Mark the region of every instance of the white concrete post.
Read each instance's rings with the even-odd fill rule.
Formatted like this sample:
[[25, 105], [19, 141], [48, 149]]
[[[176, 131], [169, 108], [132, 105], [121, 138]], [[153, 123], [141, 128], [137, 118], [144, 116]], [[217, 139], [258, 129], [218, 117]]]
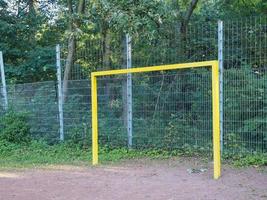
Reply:
[[[128, 147], [131, 148], [132, 146], [132, 109], [132, 74], [127, 74], [127, 98], [127, 125], [128, 143]], [[131, 43], [131, 38], [128, 33], [127, 35], [126, 33], [126, 43], [127, 61], [127, 69], [132, 68], [132, 59], [131, 52], [132, 54]]]
[[223, 151], [223, 138], [223, 119], [224, 115], [223, 110], [223, 102], [224, 104], [223, 97], [223, 21], [219, 20], [218, 23], [218, 54], [219, 66], [219, 70], [220, 88], [220, 136], [221, 154]]
[[4, 100], [4, 106], [3, 106], [6, 111], [8, 108], [8, 100], [7, 95], [6, 82], [5, 77], [4, 64], [2, 51], [0, 51], [0, 69], [1, 73], [2, 87], [2, 92]]
[[64, 126], [63, 109], [63, 101], [62, 86], [62, 82], [61, 65], [60, 50], [60, 46], [59, 43], [56, 47], [56, 61], [57, 73], [58, 97], [58, 104], [59, 114], [60, 136], [60, 140], [63, 141], [64, 141]]

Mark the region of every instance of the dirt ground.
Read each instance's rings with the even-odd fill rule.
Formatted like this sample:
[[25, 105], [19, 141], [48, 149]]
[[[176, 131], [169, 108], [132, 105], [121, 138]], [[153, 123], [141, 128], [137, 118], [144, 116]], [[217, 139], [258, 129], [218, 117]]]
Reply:
[[208, 163], [204, 164], [196, 159], [189, 159], [185, 160], [173, 160], [157, 161], [145, 160], [125, 161], [119, 164], [112, 164], [95, 167], [54, 166], [49, 166], [45, 168], [17, 170], [0, 171], [0, 199], [4, 200], [104, 200], [189, 200], [254, 200], [267, 199], [267, 172], [266, 168], [258, 169], [253, 168], [241, 169], [236, 169], [229, 166], [223, 166], [222, 177], [218, 180], [212, 180], [212, 164]]

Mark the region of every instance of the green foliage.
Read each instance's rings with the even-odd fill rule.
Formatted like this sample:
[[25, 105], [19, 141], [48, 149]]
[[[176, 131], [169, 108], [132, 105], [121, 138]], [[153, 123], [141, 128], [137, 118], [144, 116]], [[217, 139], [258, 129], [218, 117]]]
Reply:
[[231, 162], [229, 163], [233, 163], [234, 166], [238, 167], [242, 167], [255, 166], [253, 167], [267, 166], [267, 154], [265, 153], [259, 154], [261, 153], [256, 153], [252, 154], [248, 153], [247, 154], [243, 153], [244, 154], [238, 153], [236, 154], [225, 154], [224, 153], [223, 158], [229, 161]]
[[29, 143], [31, 139], [30, 134], [30, 126], [28, 125], [27, 118], [25, 114], [26, 113], [17, 113], [13, 111], [8, 111], [5, 115], [1, 117], [0, 122], [0, 128], [1, 126], [0, 133], [0, 140], [5, 140], [11, 143], [23, 144], [24, 143]]
[[[9, 92], [8, 96], [10, 100], [8, 105], [14, 110], [27, 113], [27, 123], [30, 127], [31, 131], [31, 135], [34, 139], [38, 139], [42, 138], [51, 144], [58, 141], [58, 118], [57, 120], [58, 110], [56, 92], [56, 82], [50, 82], [22, 84], [18, 84], [9, 86]], [[21, 90], [26, 91], [22, 93], [17, 93]]]
[[70, 144], [79, 146], [84, 148], [88, 148], [91, 143], [91, 130], [90, 126], [91, 118], [90, 105], [87, 98], [85, 98], [88, 94], [89, 89], [88, 84], [89, 84], [87, 80], [81, 81], [69, 81], [69, 86], [72, 88], [79, 88], [79, 90], [73, 89], [69, 90], [68, 96], [64, 104], [64, 123], [65, 125], [64, 130], [65, 134], [65, 138]]
[[195, 138], [198, 137], [195, 132], [198, 130], [188, 123], [188, 120], [184, 120], [177, 118], [176, 119], [172, 119], [169, 123], [167, 127], [166, 134], [164, 139], [165, 147], [169, 149], [181, 148], [185, 145], [187, 145], [191, 144], [192, 146], [196, 144], [194, 143], [200, 138]]
[[[32, 141], [27, 145], [15, 144], [5, 141], [0, 141], [0, 164], [1, 168], [24, 167], [31, 167], [47, 165], [54, 164], [61, 164], [84, 165], [89, 165], [91, 162], [91, 150], [80, 147], [69, 142], [52, 145], [48, 145], [45, 141]], [[118, 148], [114, 149], [104, 148], [100, 148], [99, 153], [100, 159], [102, 163], [111, 162], [117, 162], [122, 160], [129, 159], [143, 158], [145, 157], [153, 159], [163, 159], [171, 157], [168, 152], [160, 150], [139, 151], [135, 150], [129, 150], [125, 148]]]
[[67, 143], [71, 146], [77, 146], [81, 148], [88, 149], [91, 144], [91, 129], [90, 129], [86, 126], [88, 125], [84, 123], [81, 125], [75, 126], [69, 130], [69, 133], [67, 138], [66, 139]]
[[244, 148], [244, 144], [241, 143], [240, 140], [241, 139], [239, 135], [240, 134], [232, 133], [227, 133], [229, 134], [225, 134], [224, 139], [224, 151], [227, 152], [241, 152]]
[[[18, 1], [14, 0], [6, 1], [0, 0], [0, 50], [4, 52], [5, 68], [8, 82], [21, 83], [55, 79], [55, 44], [63, 41], [73, 33], [78, 39], [75, 54], [75, 62], [71, 71], [76, 74], [76, 67], [87, 73], [102, 66], [114, 69], [121, 68], [124, 63], [122, 42], [126, 33], [130, 33], [133, 40], [133, 63], [134, 67], [171, 63], [206, 60], [217, 58], [217, 42], [216, 38], [217, 30], [217, 17], [226, 18], [236, 16], [243, 16], [266, 13], [266, 3], [262, 0], [252, 1], [248, 0], [218, 1], [200, 1], [189, 23], [185, 38], [182, 38], [180, 29], [183, 16], [187, 11], [190, 1], [179, 0], [175, 1], [143, 0], [136, 1], [116, 0], [110, 1], [104, 0], [86, 1], [86, 11], [84, 15], [74, 14], [70, 15], [66, 12], [67, 2], [72, 2], [74, 10], [79, 1], [32, 1], [34, 5], [30, 6], [29, 1], [24, 0]], [[190, 153], [199, 148], [211, 150], [211, 124], [205, 123], [211, 120], [210, 93], [210, 79], [204, 74], [210, 71], [195, 72], [191, 70], [187, 72], [182, 72], [167, 81], [160, 79], [151, 79], [145, 75], [133, 83], [139, 86], [134, 93], [134, 110], [147, 112], [145, 117], [138, 112], [134, 112], [134, 147], [141, 149], [146, 147], [171, 150], [178, 148]], [[225, 64], [227, 68], [224, 73], [224, 112], [226, 117], [224, 126], [225, 138], [225, 151], [231, 152], [246, 151], [257, 151], [266, 152], [267, 147], [266, 104], [266, 79], [264, 43], [258, 41], [266, 41], [266, 29], [265, 20], [250, 19], [243, 22], [226, 21], [224, 26], [225, 44]], [[18, 89], [32, 89], [33, 85], [24, 85], [14, 89], [14, 93], [9, 95], [10, 99], [14, 99], [16, 110], [31, 110], [31, 120], [29, 124], [34, 138], [43, 138], [50, 144], [58, 143], [58, 123], [57, 98], [54, 89], [57, 83], [51, 82], [45, 86], [39, 87], [33, 95], [25, 91], [25, 95], [15, 94]], [[66, 139], [74, 146], [90, 146], [90, 109], [88, 103], [89, 99], [84, 100], [82, 96], [86, 96], [89, 92], [79, 92], [69, 88], [67, 100], [64, 105], [65, 129]], [[127, 136], [122, 112], [123, 104], [119, 89], [113, 89], [107, 101], [108, 106], [101, 106], [99, 113], [100, 145], [108, 144], [111, 148], [118, 147], [125, 147], [127, 143]], [[14, 142], [16, 131], [26, 132], [27, 128], [18, 130], [15, 122], [0, 131], [10, 141]], [[69, 32], [67, 24], [71, 20], [77, 21], [74, 32]], [[49, 12], [49, 7], [53, 5], [59, 5], [53, 12]], [[85, 85], [70, 85], [70, 88], [85, 88]], [[62, 58], [65, 59], [67, 50], [63, 50]], [[172, 95], [174, 90], [183, 95]], [[150, 94], [149, 100], [144, 94]], [[158, 98], [160, 106], [156, 106]], [[23, 124], [22, 118], [17, 120]], [[164, 109], [170, 112], [160, 112]]]
[[70, 146], [64, 143], [51, 146], [46, 143], [47, 142], [41, 141], [32, 141], [27, 145], [23, 145], [13, 144], [6, 141], [0, 141], [0, 167], [31, 167], [43, 165], [54, 164], [72, 164], [79, 163], [82, 161], [89, 162], [90, 156], [90, 152], [84, 150], [76, 147]]
[[[55, 57], [54, 49], [55, 44], [52, 44], [53, 48], [48, 48], [52, 45], [49, 41], [44, 41], [42, 35], [45, 31], [42, 29], [48, 24], [48, 19], [46, 16], [46, 11], [42, 10], [43, 6], [37, 11], [35, 5], [31, 6], [28, 0], [17, 1], [13, 0], [7, 1], [0, 0], [0, 31], [1, 35], [0, 42], [0, 48], [4, 55], [5, 69], [8, 82], [30, 82], [44, 80], [50, 80], [55, 78], [54, 56]], [[53, 32], [47, 30], [52, 36]]]
[[97, 27], [102, 30], [106, 29], [110, 29], [117, 32], [121, 31], [125, 33], [130, 33], [132, 34], [140, 32], [145, 32], [149, 34], [153, 33], [158, 26], [162, 23], [162, 19], [166, 14], [166, 4], [162, 2], [153, 0], [129, 1], [122, 0], [108, 1], [101, 0], [97, 1], [94, 1], [89, 5], [90, 9], [90, 13]]
[[262, 15], [266, 14], [266, 12], [267, 4], [265, 0], [252, 0], [254, 1], [248, 0], [241, 0], [243, 1], [236, 0], [232, 0], [230, 4], [228, 1], [219, 1], [219, 5], [218, 8], [222, 16], [224, 16], [228, 18], [227, 16], [237, 17], [244, 16], [249, 16], [258, 14], [262, 14]]
[[[224, 126], [226, 149], [231, 150], [239, 151], [242, 149], [247, 149], [251, 151], [259, 151], [265, 152], [267, 148], [265, 141], [267, 136], [266, 115], [266, 111], [267, 101], [265, 92], [267, 88], [266, 83], [266, 74], [258, 72], [259, 69], [254, 69], [247, 65], [243, 65], [240, 69], [229, 69], [225, 72], [224, 97], [225, 95], [224, 104], [224, 113], [228, 120], [237, 123], [226, 122]], [[263, 141], [256, 144], [254, 141]]]
[[0, 155], [3, 157], [7, 157], [12, 155], [13, 154], [13, 150], [15, 149], [19, 149], [20, 147], [20, 145], [15, 143], [11, 143], [6, 140], [0, 140]]
[[[76, 145], [70, 144], [70, 142], [50, 145], [43, 141], [31, 141], [28, 145], [11, 143], [4, 140], [0, 140], [0, 168], [10, 168], [31, 167], [60, 164], [83, 165], [88, 166], [91, 162], [91, 155], [92, 153], [90, 149], [85, 149]], [[117, 148], [113, 149], [102, 147], [99, 151], [99, 157], [102, 163], [118, 162], [124, 160], [129, 160], [145, 158], [148, 159], [170, 159], [174, 157], [189, 156], [196, 156], [202, 159], [212, 159], [209, 155], [202, 152], [197, 149], [194, 150], [190, 147], [180, 150], [166, 151], [161, 149], [141, 150], [131, 150], [124, 148]], [[237, 155], [230, 154], [222, 156], [223, 158], [238, 167], [251, 166], [259, 167], [259, 166], [267, 166], [267, 158], [266, 154], [257, 154], [243, 155], [239, 154]]]
[[234, 161], [234, 165], [239, 167], [250, 166], [267, 166], [267, 154], [256, 154], [252, 155], [249, 155], [242, 157], [239, 158]]
[[[104, 56], [105, 48], [99, 46], [107, 44], [105, 38], [108, 34], [110, 38], [109, 46], [117, 49], [121, 47], [121, 41], [115, 42], [119, 38], [121, 38], [120, 33], [129, 33], [136, 38], [134, 42], [141, 41], [139, 45], [134, 48], [138, 55], [150, 51], [163, 56], [156, 56], [157, 63], [162, 63], [161, 57], [168, 57], [172, 55], [168, 62], [176, 62], [178, 57], [182, 52], [176, 54], [178, 49], [173, 47], [168, 49], [164, 48], [169, 42], [165, 38], [174, 38], [171, 44], [176, 46], [193, 46], [189, 44], [185, 45], [181, 41], [172, 30], [178, 31], [181, 22], [190, 5], [190, 1], [179, 0], [175, 1], [143, 0], [136, 1], [118, 0], [108, 1], [104, 0], [90, 1], [85, 1], [85, 14], [81, 15], [76, 13], [71, 15], [66, 11], [68, 7], [68, 1], [57, 0], [40, 2], [23, 0], [19, 1], [15, 0], [6, 1], [0, 0], [0, 30], [1, 34], [0, 43], [1, 50], [4, 54], [6, 66], [6, 72], [10, 81], [17, 82], [29, 82], [45, 80], [51, 80], [55, 78], [55, 69], [54, 64], [55, 60], [54, 47], [56, 43], [62, 42], [71, 34], [78, 35], [82, 44], [77, 44], [77, 49], [86, 49], [86, 42], [90, 42], [90, 49], [98, 50], [102, 56]], [[244, 16], [260, 14], [266, 14], [266, 9], [267, 3], [263, 0], [257, 0], [253, 1], [247, 0], [241, 1], [237, 0], [229, 1], [212, 1], [199, 1], [190, 22], [199, 21], [210, 25], [211, 21], [215, 21], [219, 18], [229, 18], [229, 16]], [[208, 59], [214, 50], [207, 47], [207, 42], [211, 41], [215, 38], [204, 38], [200, 40], [190, 36], [194, 44], [198, 40], [199, 44], [189, 51], [196, 53], [198, 57], [204, 56]], [[86, 71], [90, 71], [97, 66], [103, 64], [103, 57], [99, 61], [93, 60], [96, 55], [86, 55], [87, 59], [77, 58]], [[117, 68], [121, 63], [121, 59], [118, 50], [113, 51], [114, 56], [110, 56], [110, 62], [114, 62], [113, 66]], [[69, 20], [76, 20], [78, 26], [73, 33], [69, 33], [68, 27]], [[70, 1], [74, 10], [76, 10], [79, 1]], [[144, 56], [144, 61], [150, 62], [152, 54], [150, 52], [148, 56]], [[156, 48], [151, 48], [151, 42], [162, 47]], [[201, 32], [209, 31], [204, 26]], [[183, 55], [183, 60], [189, 59], [186, 55]], [[239, 30], [235, 32], [239, 35]], [[190, 58], [192, 60], [198, 58]]]

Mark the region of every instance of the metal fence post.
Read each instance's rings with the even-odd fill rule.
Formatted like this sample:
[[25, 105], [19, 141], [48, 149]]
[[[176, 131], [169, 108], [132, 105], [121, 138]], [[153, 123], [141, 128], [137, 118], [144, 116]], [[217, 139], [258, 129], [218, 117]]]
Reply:
[[2, 86], [2, 90], [4, 101], [4, 109], [7, 110], [8, 108], [8, 100], [7, 95], [6, 82], [5, 77], [4, 64], [2, 51], [0, 51], [0, 68], [1, 74]]
[[62, 86], [62, 78], [61, 69], [60, 46], [58, 43], [56, 46], [56, 61], [57, 73], [58, 97], [58, 102], [59, 116], [60, 134], [60, 140], [63, 141], [64, 141], [64, 126], [63, 109], [63, 103]]
[[[130, 74], [127, 74], [127, 98], [126, 96], [127, 100], [127, 125], [128, 143], [128, 147], [131, 148], [132, 146], [132, 109], [132, 74], [128, 73]], [[127, 69], [132, 68], [132, 59], [131, 52], [132, 54], [131, 43], [131, 38], [129, 34], [126, 34], [126, 43], [127, 61]]]
[[220, 88], [220, 136], [221, 154], [223, 151], [223, 131], [223, 119], [224, 115], [223, 110], [223, 74], [223, 21], [219, 20], [218, 23], [218, 54], [219, 66], [219, 70]]

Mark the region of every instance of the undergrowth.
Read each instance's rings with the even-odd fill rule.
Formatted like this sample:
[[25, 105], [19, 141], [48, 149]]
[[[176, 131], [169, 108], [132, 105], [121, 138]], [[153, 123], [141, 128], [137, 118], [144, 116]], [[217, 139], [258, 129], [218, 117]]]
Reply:
[[252, 166], [256, 167], [267, 166], [267, 153], [246, 153], [248, 154], [242, 153], [243, 154], [239, 153], [241, 154], [225, 154], [223, 157], [223, 159], [230, 162], [230, 164], [232, 164], [237, 167], [245, 167]]
[[[13, 168], [34, 167], [53, 164], [60, 164], [83, 165], [91, 165], [91, 149], [87, 149], [71, 144], [71, 145], [67, 142], [53, 145], [49, 145], [42, 141], [31, 141], [28, 145], [22, 144], [11, 143], [7, 141], [0, 141], [0, 168]], [[110, 149], [105, 147], [99, 149], [99, 158], [101, 161], [101, 163], [112, 162], [116, 162], [124, 159], [143, 158], [141, 157], [157, 158], [162, 159], [169, 158], [171, 155], [164, 151], [156, 150], [145, 151], [131, 150], [124, 148], [114, 149]]]
[[[91, 155], [92, 153], [90, 148], [86, 149], [79, 146], [71, 145], [68, 143], [62, 143], [54, 145], [49, 145], [42, 141], [32, 141], [28, 144], [18, 144], [0, 140], [0, 168], [13, 168], [36, 167], [46, 165], [62, 164], [79, 165], [84, 165], [89, 166], [91, 163]], [[121, 148], [109, 149], [107, 146], [99, 149], [99, 159], [102, 164], [113, 162], [117, 162], [122, 160], [143, 158], [156, 159], [165, 159], [182, 156], [204, 157], [212, 159], [208, 154], [201, 153], [198, 151], [188, 150], [177, 150], [173, 151], [157, 150], [129, 150], [126, 148]], [[267, 166], [267, 154], [250, 154], [248, 155], [231, 155], [223, 156], [223, 161], [230, 161], [233, 165], [238, 167], [249, 166]]]

